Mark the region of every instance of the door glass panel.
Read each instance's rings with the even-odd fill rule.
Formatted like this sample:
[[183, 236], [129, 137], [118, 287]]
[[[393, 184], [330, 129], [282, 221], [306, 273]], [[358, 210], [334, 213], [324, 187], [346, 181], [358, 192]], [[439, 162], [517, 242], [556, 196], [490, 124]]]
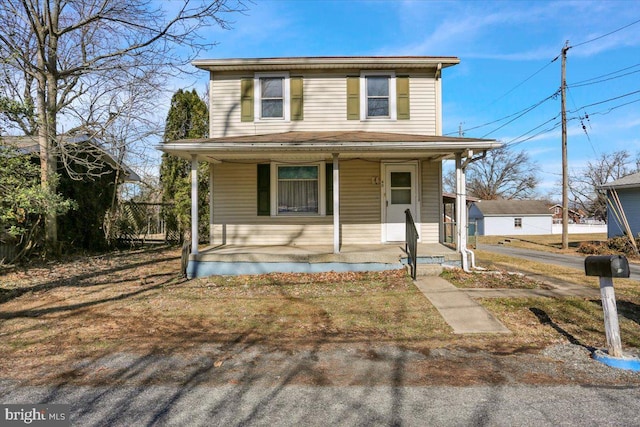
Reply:
[[411, 189], [391, 189], [391, 204], [411, 204]]
[[391, 187], [411, 187], [411, 172], [391, 172]]

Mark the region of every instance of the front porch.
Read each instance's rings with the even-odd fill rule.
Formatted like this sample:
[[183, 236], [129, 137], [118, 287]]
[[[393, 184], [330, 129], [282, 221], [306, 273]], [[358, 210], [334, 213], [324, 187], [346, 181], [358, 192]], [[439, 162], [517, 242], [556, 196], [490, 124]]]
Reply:
[[[333, 253], [333, 246], [265, 245], [220, 245], [201, 248], [198, 254], [189, 254], [187, 270], [187, 278], [194, 278], [215, 275], [232, 275], [278, 273], [317, 273], [333, 271], [340, 272], [381, 271], [405, 268], [407, 255], [404, 249], [404, 243], [390, 243], [388, 244], [342, 245], [339, 253]], [[460, 265], [460, 253], [444, 245], [435, 243], [419, 243], [417, 251], [419, 264], [443, 264]]]

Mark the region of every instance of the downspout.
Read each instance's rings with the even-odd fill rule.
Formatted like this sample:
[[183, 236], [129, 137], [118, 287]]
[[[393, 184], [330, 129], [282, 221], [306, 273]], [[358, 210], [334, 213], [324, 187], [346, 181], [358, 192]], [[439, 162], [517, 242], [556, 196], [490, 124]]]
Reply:
[[468, 261], [466, 252], [464, 250], [465, 247], [463, 239], [464, 230], [462, 207], [466, 202], [466, 197], [461, 197], [464, 190], [463, 179], [464, 171], [462, 165], [462, 157], [461, 153], [456, 153], [455, 157], [456, 175], [456, 219], [455, 217], [456, 225], [456, 246], [461, 255], [462, 267], [465, 272], [469, 271], [468, 266]]

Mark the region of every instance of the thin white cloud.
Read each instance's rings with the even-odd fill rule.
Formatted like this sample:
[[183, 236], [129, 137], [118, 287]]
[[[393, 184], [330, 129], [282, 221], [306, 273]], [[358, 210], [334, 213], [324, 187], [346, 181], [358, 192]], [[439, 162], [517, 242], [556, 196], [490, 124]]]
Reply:
[[[640, 16], [640, 7], [633, 2], [608, 1], [604, 2], [496, 2], [492, 3], [450, 2], [431, 2], [407, 1], [400, 3], [401, 24], [405, 31], [413, 31], [414, 38], [426, 29], [432, 29], [417, 41], [408, 44], [402, 39], [402, 48], [387, 46], [384, 51], [406, 54], [449, 54], [454, 51], [460, 57], [495, 60], [520, 61], [551, 59], [559, 54], [566, 39], [574, 44], [593, 39], [614, 30], [616, 25], [631, 22], [634, 15]], [[619, 32], [576, 48], [574, 56], [591, 56], [613, 48], [640, 45], [640, 32], [634, 26]], [[539, 38], [545, 28], [546, 39]], [[503, 34], [502, 38], [497, 38], [496, 34]]]

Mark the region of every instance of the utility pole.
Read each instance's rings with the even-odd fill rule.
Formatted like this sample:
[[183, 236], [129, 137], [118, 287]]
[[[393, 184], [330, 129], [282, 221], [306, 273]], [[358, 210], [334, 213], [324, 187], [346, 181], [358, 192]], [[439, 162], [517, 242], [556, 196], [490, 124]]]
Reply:
[[565, 44], [561, 52], [562, 57], [561, 66], [561, 112], [562, 134], [562, 249], [568, 249], [568, 172], [567, 149], [567, 135], [566, 102], [566, 56], [567, 52], [570, 48], [568, 40]]

